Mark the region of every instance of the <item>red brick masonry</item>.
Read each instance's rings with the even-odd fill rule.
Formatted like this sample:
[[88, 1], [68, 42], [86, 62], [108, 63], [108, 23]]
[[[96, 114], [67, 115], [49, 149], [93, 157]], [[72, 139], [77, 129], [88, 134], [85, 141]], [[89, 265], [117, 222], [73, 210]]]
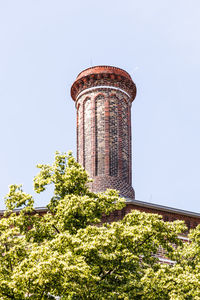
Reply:
[[102, 221], [104, 222], [106, 221], [110, 222], [115, 221], [122, 219], [125, 215], [133, 210], [133, 209], [138, 210], [142, 212], [158, 214], [162, 216], [164, 221], [171, 221], [180, 220], [184, 221], [188, 228], [189, 229], [195, 228], [199, 223], [200, 225], [200, 214], [198, 213], [183, 210], [164, 206], [156, 204], [135, 200], [131, 200], [127, 199], [126, 207], [120, 211], [116, 211], [112, 213], [109, 217], [104, 217]]
[[129, 74], [125, 71], [116, 67], [104, 66], [99, 66], [87, 69], [80, 73], [72, 86], [71, 91], [72, 98], [76, 101], [77, 115], [77, 160], [87, 171], [94, 180], [91, 185], [91, 189], [96, 192], [102, 191], [107, 188], [111, 188], [119, 190], [121, 195], [127, 197], [134, 199], [135, 195], [134, 191], [132, 187], [131, 160], [132, 155], [131, 150], [131, 108], [132, 102], [135, 98], [136, 94], [136, 87]]
[[[191, 228], [195, 228], [199, 223], [200, 225], [200, 214], [198, 213], [187, 211], [169, 207], [164, 206], [151, 203], [149, 203], [137, 200], [131, 200], [127, 199], [126, 206], [126, 207], [119, 211], [116, 211], [112, 213], [108, 216], [104, 216], [102, 220], [102, 222], [111, 222], [115, 221], [120, 220], [128, 213], [133, 209], [138, 210], [142, 212], [158, 214], [162, 216], [164, 221], [166, 221], [183, 220], [186, 224], [189, 229]], [[47, 207], [37, 207], [39, 208], [35, 208], [35, 212], [39, 213], [40, 215], [44, 215], [47, 211]], [[4, 211], [2, 209], [0, 212], [0, 219], [3, 215]]]

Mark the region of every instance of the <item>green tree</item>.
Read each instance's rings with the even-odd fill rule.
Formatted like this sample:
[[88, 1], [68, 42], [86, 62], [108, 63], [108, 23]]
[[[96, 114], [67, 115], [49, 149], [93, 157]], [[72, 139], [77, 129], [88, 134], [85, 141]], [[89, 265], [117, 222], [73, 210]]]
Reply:
[[[89, 191], [88, 184], [90, 180], [88, 175], [71, 155], [56, 153], [54, 163], [50, 165], [38, 165], [40, 172], [34, 179], [34, 188], [37, 193], [43, 192], [48, 185], [53, 185], [54, 189], [53, 195], [47, 207], [47, 213], [41, 216], [34, 209], [34, 201], [31, 195], [24, 193], [21, 186], [12, 185], [5, 199], [6, 209], [3, 217], [0, 221], [0, 299], [57, 299], [56, 297], [63, 299], [199, 299], [200, 235], [199, 228], [191, 234], [191, 243], [184, 246], [178, 235], [186, 229], [184, 222], [177, 221], [172, 223], [163, 221], [160, 215], [142, 213], [138, 211], [133, 211], [127, 215], [121, 221], [101, 224], [102, 216], [108, 215], [113, 211], [122, 209], [125, 205], [125, 200], [119, 197], [118, 192], [111, 190], [96, 194]], [[160, 247], [164, 248], [167, 258], [178, 261], [174, 266], [161, 264], [156, 256]]]

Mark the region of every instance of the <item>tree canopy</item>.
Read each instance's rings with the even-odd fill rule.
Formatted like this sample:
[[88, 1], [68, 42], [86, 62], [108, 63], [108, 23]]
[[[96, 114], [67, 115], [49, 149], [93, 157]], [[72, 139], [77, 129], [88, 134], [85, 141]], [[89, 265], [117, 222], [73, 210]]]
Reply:
[[[34, 188], [37, 193], [42, 193], [49, 185], [53, 185], [53, 194], [47, 206], [47, 212], [41, 216], [34, 208], [34, 200], [32, 196], [24, 192], [21, 186], [12, 185], [5, 199], [6, 208], [3, 217], [0, 221], [0, 299], [134, 299], [200, 299], [200, 226], [189, 233], [190, 243], [183, 243], [178, 236], [187, 229], [182, 221], [164, 222], [161, 216], [134, 211], [128, 214], [120, 221], [109, 223], [101, 223], [102, 216], [108, 215], [115, 210], [121, 210], [125, 205], [125, 200], [119, 197], [118, 193], [112, 189], [102, 193], [92, 193], [89, 189], [89, 176], [86, 172], [75, 160], [72, 155], [59, 154], [57, 151], [53, 165], [38, 165], [40, 172], [34, 179]], [[167, 256], [174, 264], [160, 264], [157, 254], [161, 246]]]

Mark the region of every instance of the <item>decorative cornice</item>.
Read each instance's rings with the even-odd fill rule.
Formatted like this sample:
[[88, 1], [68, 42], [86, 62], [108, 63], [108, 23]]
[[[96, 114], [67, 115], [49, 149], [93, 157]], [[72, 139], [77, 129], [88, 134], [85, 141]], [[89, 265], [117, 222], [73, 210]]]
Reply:
[[78, 74], [77, 79], [79, 79], [86, 76], [91, 74], [108, 73], [112, 74], [121, 75], [128, 78], [128, 79], [132, 80], [130, 75], [124, 70], [120, 68], [112, 66], [95, 66], [86, 69], [82, 71]]
[[132, 97], [125, 91], [120, 88], [111, 86], [106, 86], [106, 85], [104, 86], [97, 86], [85, 89], [79, 93], [76, 97], [76, 101], [78, 101], [79, 98], [84, 94], [91, 91], [98, 89], [113, 89], [119, 91], [123, 93], [130, 98]]
[[130, 96], [132, 102], [135, 98], [136, 94], [136, 87], [129, 74], [125, 71], [121, 69], [113, 67], [105, 66], [98, 66], [96, 67], [90, 68], [85, 70], [79, 74], [76, 80], [73, 84], [71, 88], [71, 96], [74, 101], [75, 101], [77, 100], [77, 96], [84, 90], [90, 88], [100, 86], [111, 86], [117, 88], [118, 88], [124, 91]]

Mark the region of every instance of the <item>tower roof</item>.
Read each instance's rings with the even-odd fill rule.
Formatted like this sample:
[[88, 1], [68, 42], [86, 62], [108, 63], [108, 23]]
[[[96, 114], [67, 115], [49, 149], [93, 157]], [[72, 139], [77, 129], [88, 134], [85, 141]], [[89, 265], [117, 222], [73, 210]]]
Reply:
[[124, 70], [120, 68], [112, 66], [93, 66], [95, 67], [91, 67], [84, 70], [78, 74], [77, 79], [79, 79], [88, 75], [95, 74], [111, 74], [120, 75], [126, 77], [131, 80], [132, 80], [130, 75]]

